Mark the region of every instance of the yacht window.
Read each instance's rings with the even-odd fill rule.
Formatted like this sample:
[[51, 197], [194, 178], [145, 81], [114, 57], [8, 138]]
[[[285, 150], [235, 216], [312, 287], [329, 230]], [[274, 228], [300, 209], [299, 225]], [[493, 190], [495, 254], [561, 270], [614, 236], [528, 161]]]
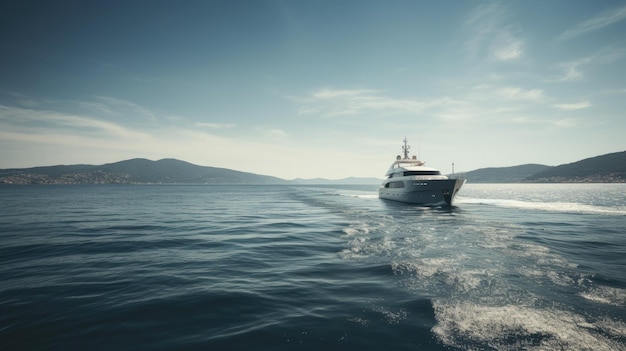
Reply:
[[404, 176], [415, 176], [434, 175], [441, 175], [440, 171], [405, 171], [404, 174]]

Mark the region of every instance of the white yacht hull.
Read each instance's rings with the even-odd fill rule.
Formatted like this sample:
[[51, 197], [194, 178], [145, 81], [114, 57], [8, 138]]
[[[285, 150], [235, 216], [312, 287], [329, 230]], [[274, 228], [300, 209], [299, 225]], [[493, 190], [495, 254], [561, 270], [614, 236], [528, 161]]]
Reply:
[[[383, 199], [396, 201], [427, 206], [451, 206], [456, 195], [459, 190], [465, 182], [464, 178], [452, 179], [441, 179], [425, 180], [408, 177], [407, 181], [397, 178], [385, 180], [379, 190], [379, 198]], [[393, 182], [395, 187], [388, 187]]]

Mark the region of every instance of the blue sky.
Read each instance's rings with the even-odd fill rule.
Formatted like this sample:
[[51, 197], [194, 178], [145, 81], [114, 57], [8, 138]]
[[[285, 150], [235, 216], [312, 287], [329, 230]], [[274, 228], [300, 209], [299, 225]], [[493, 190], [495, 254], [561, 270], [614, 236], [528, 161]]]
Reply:
[[82, 163], [101, 164], [139, 157], [152, 159], [175, 158], [206, 166], [214, 166], [287, 178], [381, 177], [399, 152], [404, 136], [427, 165], [449, 173], [453, 161], [457, 171], [535, 163], [556, 165], [626, 149], [626, 1], [323, 1], [237, 1], [4, 1], [0, 6], [0, 38], [3, 48], [0, 58], [0, 168]]

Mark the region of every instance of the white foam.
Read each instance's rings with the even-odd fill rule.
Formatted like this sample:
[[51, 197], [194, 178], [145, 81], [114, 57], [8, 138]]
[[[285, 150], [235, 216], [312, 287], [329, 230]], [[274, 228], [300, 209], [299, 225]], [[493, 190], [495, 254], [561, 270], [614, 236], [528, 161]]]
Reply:
[[351, 235], [356, 235], [362, 232], [363, 229], [359, 228], [356, 228], [350, 227], [349, 228], [345, 228], [342, 230], [346, 235], [353, 236]]
[[462, 294], [480, 294], [484, 293], [495, 294], [502, 283], [498, 276], [497, 267], [476, 268], [472, 269], [465, 267], [466, 259], [462, 254], [452, 257], [419, 258], [412, 261], [397, 262], [397, 261], [392, 262], [391, 267], [394, 274], [409, 276], [402, 283], [409, 288], [422, 291], [426, 290], [431, 292], [448, 293], [452, 292]]
[[460, 197], [456, 199], [456, 204], [472, 204], [496, 206], [509, 208], [538, 210], [554, 212], [579, 213], [617, 215], [626, 215], [626, 208], [620, 207], [610, 207], [589, 205], [580, 203], [570, 202], [551, 202], [525, 201], [505, 199], [471, 198], [462, 198]]
[[622, 289], [604, 286], [599, 286], [594, 288], [587, 292], [580, 293], [581, 296], [589, 300], [600, 303], [613, 305], [622, 307], [626, 306], [626, 289]]
[[396, 311], [392, 311], [389, 307], [378, 306], [374, 306], [373, 309], [374, 311], [382, 314], [386, 320], [388, 324], [396, 324], [403, 320], [407, 318], [408, 314], [406, 310], [400, 309]]
[[576, 281], [571, 277], [565, 273], [561, 272], [551, 271], [547, 271], [546, 275], [554, 284], [562, 286], [570, 286], [575, 285]]
[[[497, 350], [626, 350], [624, 342], [626, 331], [623, 321], [590, 314], [576, 314], [570, 306], [562, 308], [552, 298], [552, 288], [575, 287], [575, 291], [586, 290], [581, 296], [591, 301], [622, 307], [626, 306], [626, 290], [593, 286], [577, 268], [575, 264], [544, 245], [516, 239], [526, 228], [512, 224], [499, 224], [495, 226], [486, 219], [477, 219], [470, 224], [446, 228], [445, 232], [434, 224], [432, 220], [448, 220], [450, 217], [429, 217], [422, 221], [407, 222], [402, 216], [385, 218], [376, 214], [376, 218], [369, 216], [352, 224], [343, 230], [347, 243], [340, 255], [344, 259], [381, 261], [388, 263], [402, 286], [428, 296], [436, 296], [433, 304], [437, 323], [432, 332], [447, 346], [468, 350], [492, 349]], [[557, 211], [563, 203], [544, 204], [540, 202], [474, 199], [487, 202], [495, 206], [552, 210]], [[406, 311], [373, 306], [391, 325], [408, 317]], [[570, 211], [585, 209], [578, 204], [571, 204], [560, 209]], [[371, 321], [354, 320], [354, 322], [365, 325]], [[537, 285], [541, 289], [534, 289], [525, 285]]]
[[567, 269], [573, 269], [577, 268], [577, 264], [571, 263], [564, 258], [554, 253], [547, 247], [532, 243], [517, 243], [513, 246], [506, 249], [508, 255], [530, 259], [534, 262], [533, 264], [542, 267], [550, 267], [554, 268], [557, 267]]
[[341, 193], [338, 195], [343, 196], [354, 197], [358, 198], [369, 199], [378, 199], [378, 194], [353, 194]]
[[444, 344], [466, 349], [470, 340], [469, 349], [523, 350], [590, 350], [605, 351], [626, 350], [626, 346], [616, 339], [622, 335], [623, 323], [605, 319], [598, 321], [590, 321], [579, 315], [566, 311], [554, 309], [542, 309], [521, 305], [486, 306], [469, 302], [437, 300], [433, 302], [437, 324], [432, 330]]
[[345, 234], [350, 236], [359, 235], [368, 235], [380, 225], [378, 225], [370, 223], [361, 223], [357, 225], [351, 225], [348, 227], [341, 230], [345, 233]]
[[604, 318], [595, 323], [597, 326], [608, 333], [617, 337], [626, 337], [626, 324], [621, 321], [617, 321], [606, 318]]

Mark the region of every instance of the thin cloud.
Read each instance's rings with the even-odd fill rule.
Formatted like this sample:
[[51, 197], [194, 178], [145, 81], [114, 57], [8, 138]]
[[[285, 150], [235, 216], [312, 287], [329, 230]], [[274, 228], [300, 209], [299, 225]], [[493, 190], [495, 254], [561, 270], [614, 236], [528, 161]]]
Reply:
[[378, 92], [374, 90], [340, 90], [325, 88], [320, 90], [319, 90], [312, 94], [313, 98], [320, 99], [329, 99], [346, 98], [350, 98], [357, 97], [367, 95], [377, 94]]
[[149, 109], [129, 101], [124, 100], [111, 97], [103, 97], [101, 96], [96, 99], [103, 101], [108, 108], [115, 111], [118, 111], [118, 113], [129, 113], [133, 115], [138, 115], [142, 117], [151, 121], [156, 121], [157, 119], [154, 113]]
[[298, 110], [301, 115], [317, 114], [330, 117], [339, 116], [347, 116], [360, 114], [379, 113], [417, 113], [422, 112], [429, 108], [437, 106], [456, 104], [458, 102], [446, 97], [435, 99], [428, 101], [422, 101], [410, 99], [399, 99], [386, 96], [380, 92], [375, 90], [346, 90], [325, 88], [315, 92], [308, 97], [302, 98], [295, 98], [293, 99], [301, 104]]
[[185, 121], [187, 120], [183, 117], [175, 115], [168, 115], [170, 116], [165, 116], [165, 118], [167, 121], [174, 122], [178, 122]]
[[[127, 151], [133, 142], [140, 145], [155, 144], [155, 140], [146, 135], [136, 133], [132, 137], [128, 136], [125, 138], [113, 140], [112, 138], [95, 138], [89, 135], [80, 135], [67, 130], [48, 131], [45, 133], [33, 133], [32, 130], [26, 131], [7, 131], [0, 132], [0, 139], [7, 140], [11, 140], [18, 143], [37, 144], [45, 145], [47, 147], [70, 147], [66, 152], [70, 150], [72, 154], [78, 150], [83, 150], [87, 148], [92, 149], [119, 150]], [[80, 162], [85, 162], [88, 160], [84, 160]]]
[[55, 133], [59, 131], [72, 134], [78, 133], [85, 134], [89, 134], [93, 136], [131, 138], [135, 138], [143, 136], [143, 134], [128, 129], [114, 123], [100, 120], [94, 118], [53, 111], [29, 109], [0, 105], [0, 124], [4, 130], [11, 130], [28, 134], [42, 134]]
[[623, 7], [609, 10], [597, 16], [576, 25], [556, 37], [557, 40], [567, 40], [601, 29], [626, 18], [626, 6]]
[[472, 11], [467, 18], [466, 23], [467, 35], [470, 37], [466, 39], [466, 48], [469, 52], [471, 57], [475, 58], [481, 55], [485, 55], [489, 61], [507, 61], [519, 59], [524, 54], [524, 43], [523, 39], [516, 35], [517, 30], [510, 23], [510, 16], [504, 7], [498, 2], [483, 4]]
[[562, 119], [554, 121], [553, 124], [558, 127], [565, 128], [571, 128], [576, 126], [579, 124], [579, 120], [578, 119], [564, 118], [566, 119]]
[[510, 40], [504, 41], [499, 42], [492, 50], [492, 55], [499, 61], [504, 61], [513, 60], [521, 57], [523, 52], [523, 42], [518, 39], [511, 38]]
[[591, 103], [587, 101], [583, 101], [583, 102], [568, 104], [556, 104], [553, 106], [557, 108], [557, 109], [570, 111], [573, 110], [578, 110], [587, 108], [591, 106]]
[[288, 136], [289, 134], [283, 130], [279, 129], [270, 129], [265, 132], [266, 135], [271, 138], [283, 138]]
[[196, 126], [205, 128], [214, 129], [225, 129], [232, 128], [236, 126], [235, 124], [219, 123], [205, 123], [202, 122], [194, 124], [196, 125]]
[[88, 101], [76, 101], [75, 104], [85, 110], [107, 115], [113, 115], [118, 116], [119, 112], [114, 109], [110, 106], [106, 104], [100, 102]]
[[545, 95], [541, 89], [537, 89], [525, 90], [521, 88], [517, 87], [504, 87], [495, 91], [496, 95], [507, 100], [520, 100], [539, 101], [544, 99]]
[[556, 78], [545, 80], [548, 82], [568, 82], [581, 80], [583, 78], [583, 74], [580, 72], [579, 67], [590, 62], [590, 58], [586, 58], [580, 60], [568, 62], [561, 63], [557, 65], [558, 69], [562, 72], [561, 76]]
[[158, 119], [155, 113], [150, 109], [130, 101], [106, 96], [97, 96], [89, 100], [70, 100], [42, 99], [32, 98], [25, 95], [14, 93], [14, 105], [32, 109], [35, 111], [54, 111], [58, 113], [81, 115], [96, 116], [107, 119], [113, 117], [127, 121], [140, 121], [147, 120], [155, 123]]
[[545, 81], [550, 82], [569, 82], [582, 80], [584, 77], [580, 67], [591, 64], [610, 64], [626, 56], [626, 50], [619, 48], [617, 49], [610, 47], [599, 51], [590, 56], [573, 61], [565, 62], [557, 64], [555, 68], [561, 72], [560, 76]]
[[595, 93], [595, 95], [603, 95], [626, 94], [626, 89], [617, 89], [615, 90], [606, 90]]
[[466, 21], [466, 25], [471, 30], [468, 32], [470, 36], [467, 41], [467, 48], [472, 56], [476, 56], [482, 49], [486, 41], [495, 33], [497, 26], [497, 18], [498, 18], [504, 15], [502, 7], [497, 3], [484, 3], [473, 10], [469, 15]]

